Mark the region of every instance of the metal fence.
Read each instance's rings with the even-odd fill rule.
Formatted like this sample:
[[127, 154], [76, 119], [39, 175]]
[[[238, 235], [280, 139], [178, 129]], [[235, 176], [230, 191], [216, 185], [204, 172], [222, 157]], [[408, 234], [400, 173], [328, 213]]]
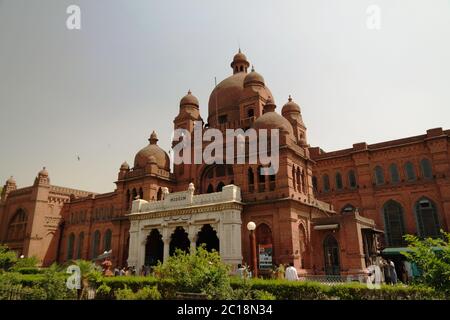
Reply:
[[331, 285], [335, 284], [339, 284], [353, 282], [365, 283], [367, 280], [367, 276], [363, 275], [351, 275], [347, 276], [337, 275], [299, 275], [299, 281], [304, 281], [319, 282], [319, 283]]

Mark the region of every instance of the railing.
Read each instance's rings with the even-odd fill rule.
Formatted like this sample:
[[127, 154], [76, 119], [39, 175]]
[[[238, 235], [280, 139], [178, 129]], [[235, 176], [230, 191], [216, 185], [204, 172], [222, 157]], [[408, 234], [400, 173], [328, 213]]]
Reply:
[[350, 275], [346, 276], [342, 275], [300, 275], [299, 277], [299, 281], [304, 281], [319, 282], [319, 283], [331, 285], [336, 284], [340, 284], [344, 283], [353, 282], [365, 283], [367, 279], [367, 275]]

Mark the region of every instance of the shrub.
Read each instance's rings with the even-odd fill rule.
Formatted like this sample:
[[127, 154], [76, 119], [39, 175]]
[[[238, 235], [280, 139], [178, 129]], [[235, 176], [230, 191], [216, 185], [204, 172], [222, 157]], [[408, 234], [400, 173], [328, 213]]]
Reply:
[[201, 246], [191, 253], [186, 253], [179, 250], [165, 262], [155, 267], [155, 276], [160, 279], [165, 278], [172, 279], [175, 283], [178, 291], [188, 293], [202, 293], [207, 295], [209, 299], [225, 299], [230, 297], [231, 291], [229, 273], [229, 266], [222, 262], [219, 254], [215, 251], [209, 252], [202, 246]]
[[127, 287], [123, 288], [125, 289], [119, 289], [115, 291], [115, 296], [117, 300], [133, 300], [135, 299], [135, 295], [133, 291]]
[[15, 252], [9, 250], [8, 247], [0, 245], [0, 270], [8, 271], [11, 267], [15, 266], [14, 265], [17, 261], [17, 256]]
[[156, 286], [151, 286], [153, 287], [145, 287], [136, 292], [135, 297], [136, 300], [160, 300], [162, 296], [161, 295]]
[[408, 243], [408, 248], [411, 252], [402, 252], [403, 255], [412, 262], [416, 263], [422, 272], [421, 276], [417, 279], [418, 282], [434, 288], [437, 290], [442, 292], [447, 295], [450, 295], [450, 233], [446, 233], [442, 231], [442, 238], [433, 239], [429, 238], [422, 240], [415, 236], [411, 235], [406, 235], [405, 238]]

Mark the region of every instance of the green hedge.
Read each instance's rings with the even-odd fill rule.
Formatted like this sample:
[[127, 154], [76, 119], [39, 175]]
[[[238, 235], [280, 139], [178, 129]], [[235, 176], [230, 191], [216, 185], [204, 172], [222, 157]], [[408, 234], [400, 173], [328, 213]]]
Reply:
[[412, 300], [417, 299], [424, 300], [445, 298], [431, 288], [418, 286], [390, 285], [382, 285], [380, 289], [369, 289], [365, 284], [355, 283], [327, 285], [315, 282], [307, 282], [299, 281], [295, 282], [283, 280], [262, 280], [258, 279], [245, 281], [238, 279], [233, 279], [231, 285], [233, 289], [238, 289], [244, 286], [250, 286], [252, 290], [259, 290], [266, 291], [272, 294], [279, 300]]
[[162, 280], [151, 277], [135, 276], [121, 276], [117, 277], [102, 277], [96, 284], [98, 288], [102, 285], [105, 285], [111, 288], [111, 292], [107, 295], [98, 293], [97, 296], [98, 299], [114, 299], [114, 292], [120, 289], [128, 288], [135, 292], [146, 287], [156, 286], [161, 294], [163, 299], [175, 299], [177, 289], [174, 282], [170, 280]]

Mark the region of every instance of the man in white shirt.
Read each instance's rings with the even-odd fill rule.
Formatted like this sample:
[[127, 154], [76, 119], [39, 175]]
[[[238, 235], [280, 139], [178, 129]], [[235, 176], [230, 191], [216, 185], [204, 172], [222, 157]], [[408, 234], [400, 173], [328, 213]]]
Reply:
[[290, 281], [297, 281], [298, 279], [298, 274], [296, 268], [295, 268], [293, 263], [290, 263], [289, 267], [285, 269], [285, 279], [289, 280]]

